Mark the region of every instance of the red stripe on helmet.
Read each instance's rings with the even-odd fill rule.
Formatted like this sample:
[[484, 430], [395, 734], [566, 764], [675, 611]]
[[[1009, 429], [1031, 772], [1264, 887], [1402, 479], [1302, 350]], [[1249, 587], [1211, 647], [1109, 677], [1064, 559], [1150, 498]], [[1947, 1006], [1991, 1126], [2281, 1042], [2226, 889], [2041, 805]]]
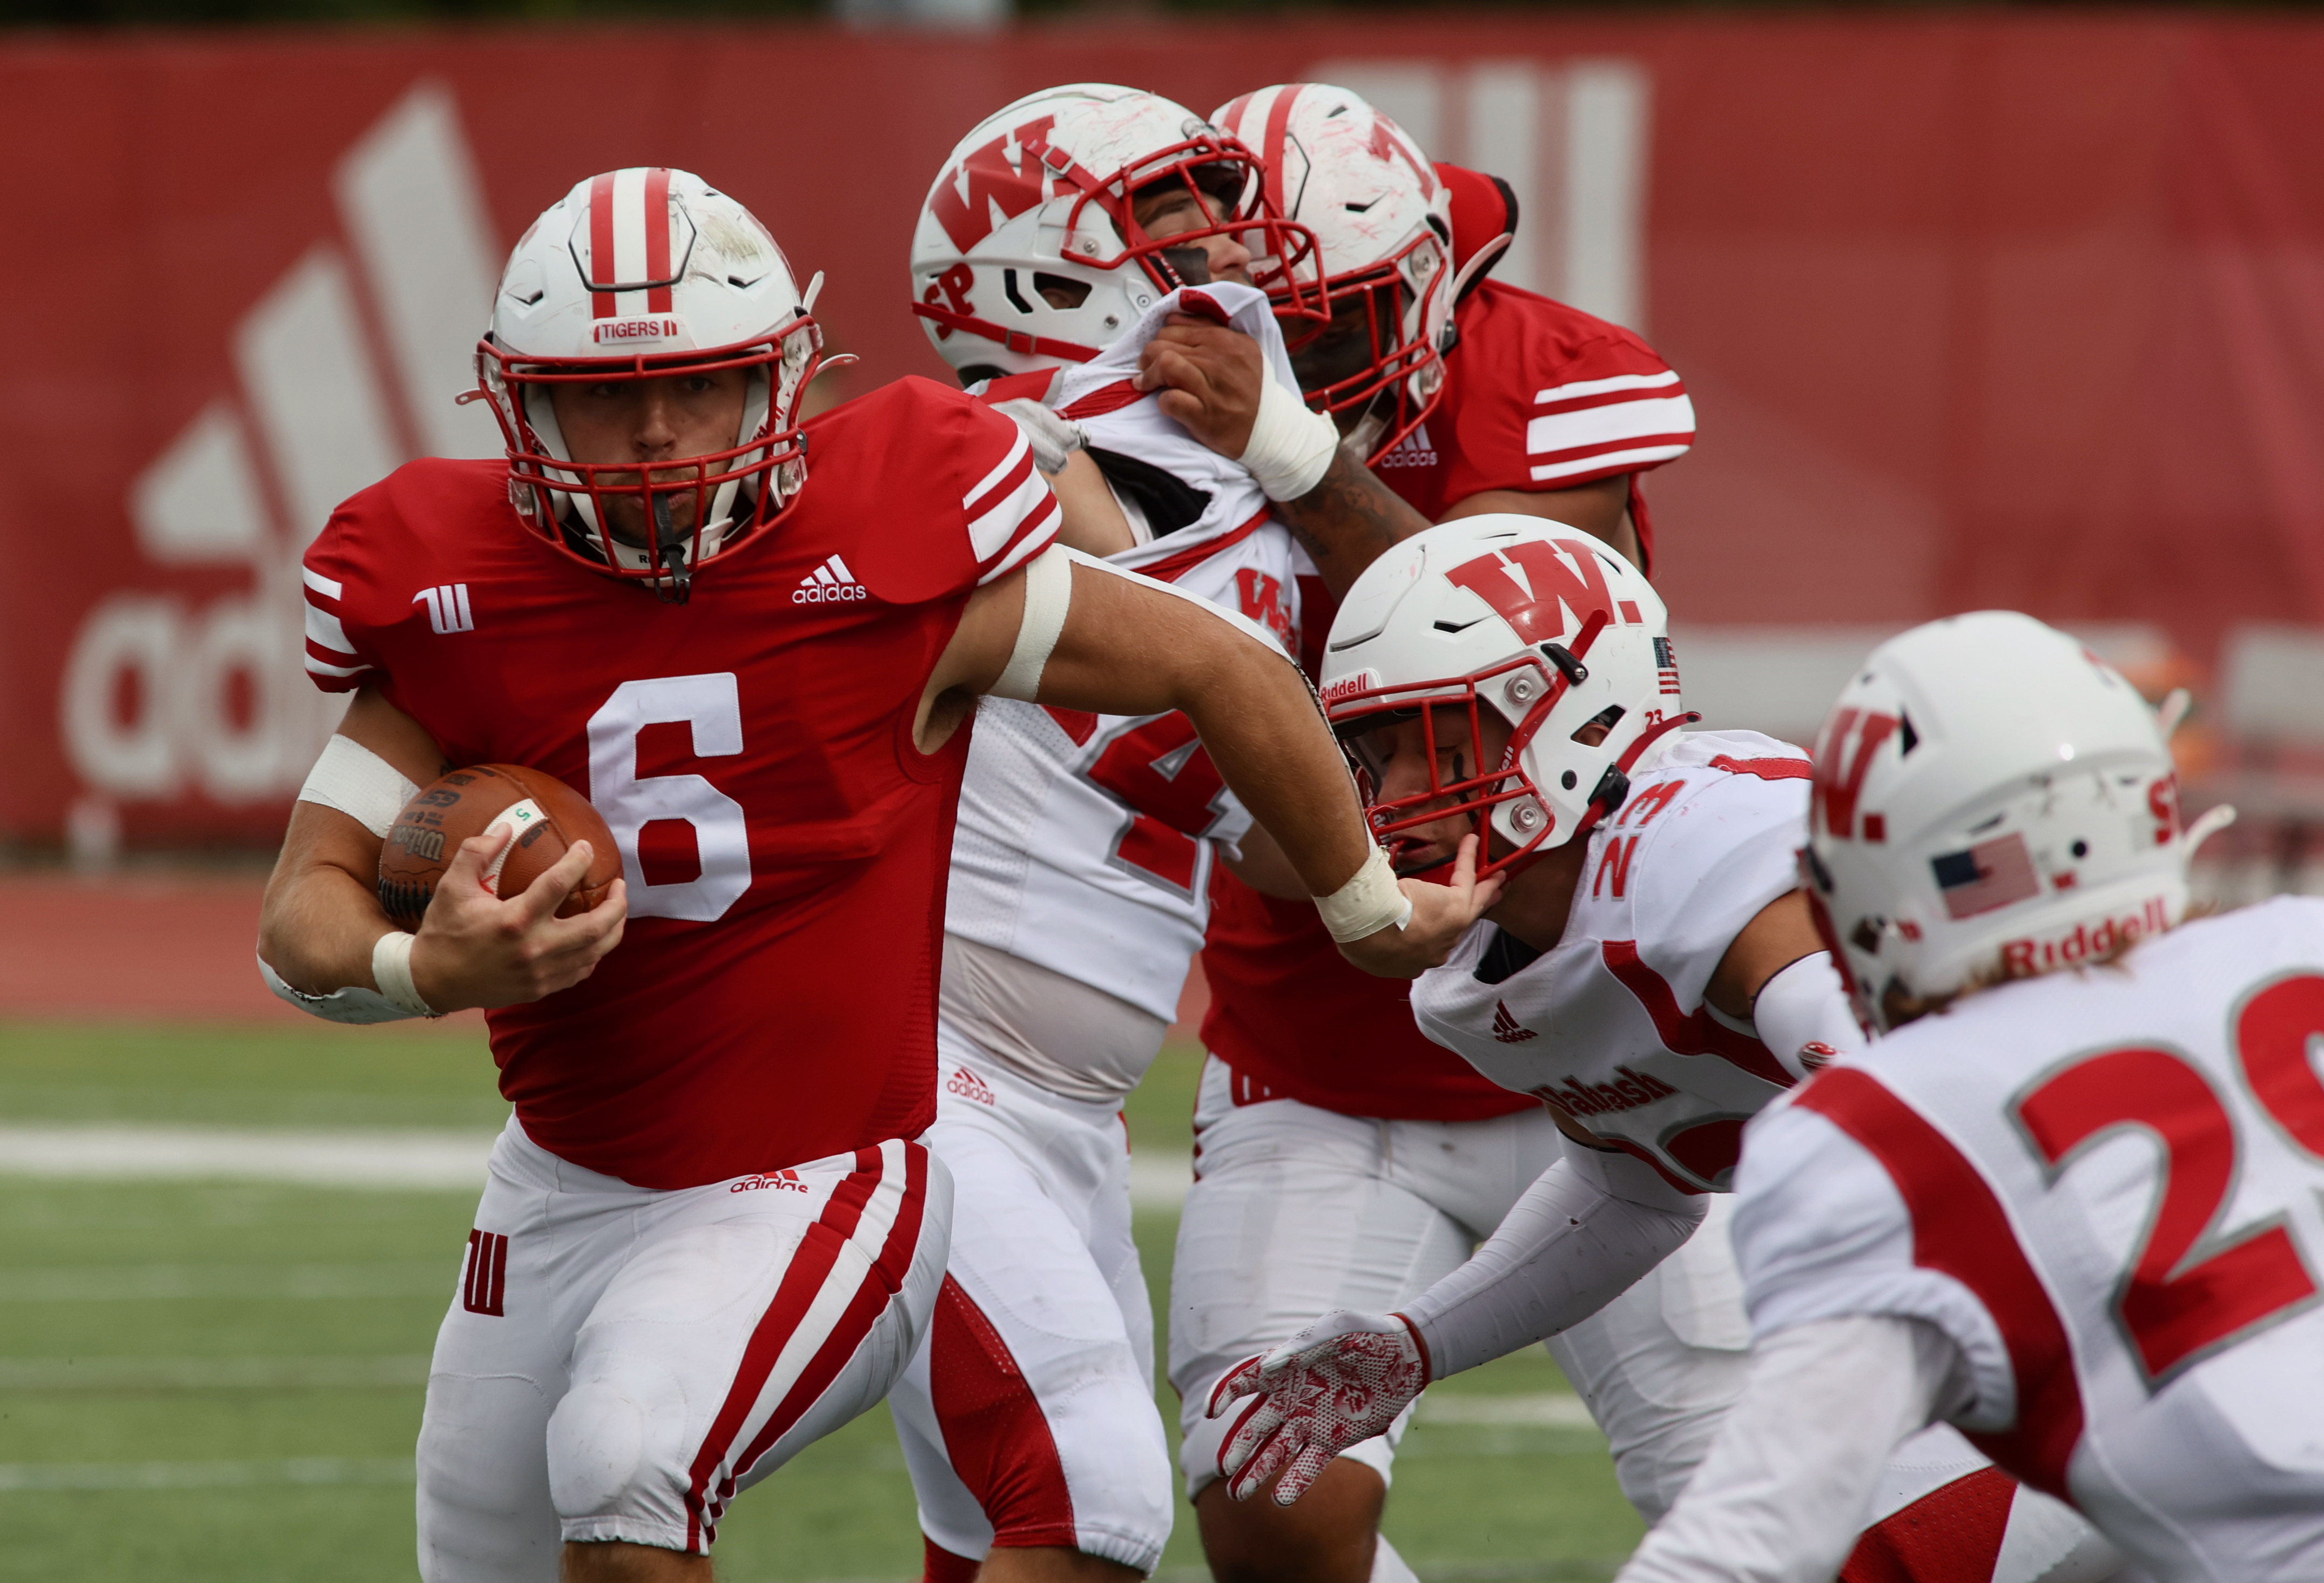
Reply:
[[1262, 161], [1266, 197], [1277, 216], [1290, 217], [1285, 198], [1283, 166], [1288, 121], [1297, 97], [1308, 85], [1296, 83], [1278, 89], [1269, 110], [1259, 151]]
[[[650, 281], [668, 281], [672, 276], [672, 241], [669, 203], [670, 171], [666, 168], [652, 168], [648, 171], [643, 194], [646, 247], [646, 279]], [[648, 312], [657, 314], [672, 312], [672, 291], [667, 284], [654, 287], [649, 291]]]
[[[589, 200], [590, 254], [590, 284], [612, 278], [614, 250], [613, 205], [614, 175], [609, 171], [592, 179]], [[616, 316], [615, 294], [606, 291], [592, 291], [592, 318], [609, 318]]]
[[1253, 95], [1246, 93], [1231, 101], [1221, 112], [1218, 119], [1222, 127], [1231, 134], [1240, 137], [1239, 123]]

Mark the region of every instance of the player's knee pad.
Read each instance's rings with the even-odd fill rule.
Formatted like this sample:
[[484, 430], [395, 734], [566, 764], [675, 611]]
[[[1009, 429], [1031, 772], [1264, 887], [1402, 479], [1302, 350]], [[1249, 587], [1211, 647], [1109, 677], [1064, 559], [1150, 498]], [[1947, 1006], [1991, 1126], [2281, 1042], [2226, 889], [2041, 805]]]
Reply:
[[589, 1524], [588, 1537], [660, 1543], [687, 1529], [684, 1497], [687, 1396], [675, 1375], [645, 1358], [613, 1358], [600, 1373], [576, 1382], [551, 1414], [548, 1428], [548, 1473], [552, 1502], [568, 1539], [580, 1537], [576, 1523]]

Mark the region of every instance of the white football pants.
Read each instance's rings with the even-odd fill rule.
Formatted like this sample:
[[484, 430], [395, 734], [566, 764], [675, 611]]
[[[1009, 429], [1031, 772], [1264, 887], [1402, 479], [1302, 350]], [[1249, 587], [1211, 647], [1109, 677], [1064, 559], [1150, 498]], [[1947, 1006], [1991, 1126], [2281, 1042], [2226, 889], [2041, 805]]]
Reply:
[[941, 1024], [939, 1118], [926, 1140], [949, 1168], [956, 1192], [950, 1262], [929, 1333], [890, 1398], [927, 1539], [953, 1555], [978, 1561], [992, 1548], [1063, 1546], [1149, 1572], [1159, 1560], [1174, 1515], [1167, 1435], [1154, 1397], [1153, 1316], [1131, 1230], [1127, 1132], [1115, 1107], [1065, 1099], [1001, 1071]]
[[457, 1293], [438, 1332], [418, 1448], [419, 1569], [428, 1583], [556, 1583], [561, 1542], [615, 1541], [706, 1554], [731, 1498], [876, 1403], [900, 1374], [921, 1339], [942, 1279], [952, 1192], [945, 1167], [918, 1143], [892, 1139], [863, 1150], [687, 1190], [649, 1190], [576, 1167], [532, 1144], [512, 1118], [494, 1147]]

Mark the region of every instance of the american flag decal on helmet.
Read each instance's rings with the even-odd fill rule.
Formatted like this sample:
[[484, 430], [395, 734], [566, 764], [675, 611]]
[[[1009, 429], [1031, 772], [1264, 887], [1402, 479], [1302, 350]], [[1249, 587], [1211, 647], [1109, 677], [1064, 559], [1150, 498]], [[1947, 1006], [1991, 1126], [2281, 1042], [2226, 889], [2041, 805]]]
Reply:
[[682, 207], [670, 204], [671, 172], [667, 168], [630, 168], [597, 175], [591, 183], [586, 226], [576, 228], [574, 249], [592, 294], [592, 314], [597, 319], [669, 314], [673, 309], [671, 288], [683, 274], [694, 239], [693, 225]]
[[1655, 637], [1653, 641], [1660, 695], [1677, 695], [1682, 690], [1673, 647], [1668, 637]]

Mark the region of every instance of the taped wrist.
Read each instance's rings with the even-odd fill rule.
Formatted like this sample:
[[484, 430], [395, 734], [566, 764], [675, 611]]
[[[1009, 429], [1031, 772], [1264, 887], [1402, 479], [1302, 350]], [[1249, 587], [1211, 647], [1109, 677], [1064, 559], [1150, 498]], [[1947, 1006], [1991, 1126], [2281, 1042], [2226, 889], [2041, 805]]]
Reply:
[[1707, 1201], [1663, 1187], [1644, 1202], [1609, 1190], [1601, 1161], [1581, 1165], [1570, 1156], [1554, 1163], [1519, 1200], [1493, 1235], [1468, 1262], [1441, 1280], [1400, 1311], [1424, 1345], [1435, 1378], [1472, 1367], [1564, 1330], [1598, 1311], [1686, 1241], [1707, 1211]]
[[370, 1025], [434, 1015], [430, 1012], [411, 1010], [373, 989], [351, 986], [326, 995], [309, 994], [288, 984], [261, 956], [256, 961], [263, 981], [278, 999], [318, 1019], [350, 1025]]
[[378, 756], [345, 735], [332, 734], [299, 792], [297, 800], [331, 807], [350, 816], [374, 835], [383, 839], [404, 805], [418, 794], [419, 787]]
[[1286, 388], [1270, 373], [1263, 390], [1250, 439], [1240, 461], [1270, 500], [1279, 502], [1297, 499], [1312, 491], [1328, 470], [1342, 438], [1331, 417], [1310, 410], [1296, 391]]
[[410, 1016], [431, 1017], [438, 1015], [416, 991], [410, 965], [416, 937], [399, 929], [383, 934], [374, 943], [372, 957], [373, 975], [382, 996]]
[[1359, 940], [1391, 925], [1402, 930], [1412, 916], [1413, 905], [1401, 890], [1384, 850], [1374, 845], [1356, 874], [1330, 895], [1314, 898], [1319, 913], [1334, 941], [1342, 943]]

